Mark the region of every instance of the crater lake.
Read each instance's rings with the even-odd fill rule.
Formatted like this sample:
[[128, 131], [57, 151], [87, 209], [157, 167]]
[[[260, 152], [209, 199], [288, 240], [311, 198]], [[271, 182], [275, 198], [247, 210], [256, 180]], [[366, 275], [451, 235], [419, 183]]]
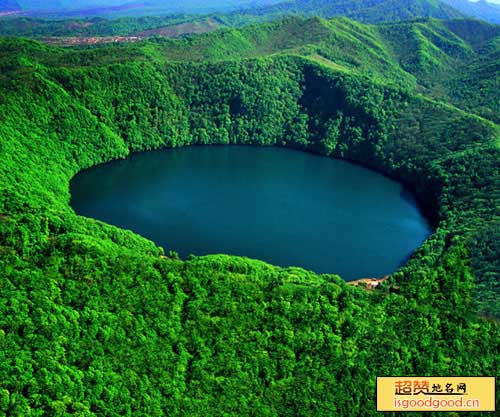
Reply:
[[135, 232], [153, 241], [168, 251], [176, 251], [182, 256], [222, 253], [256, 258], [279, 266], [298, 266], [320, 273], [337, 273], [346, 280], [368, 277], [379, 277], [392, 273], [405, 263], [413, 252], [433, 231], [420, 211], [412, 194], [403, 185], [369, 169], [343, 161], [294, 150], [274, 147], [228, 146], [194, 146], [177, 149], [166, 149], [135, 154], [124, 160], [114, 161], [80, 172], [71, 182], [71, 205], [78, 214], [97, 219]]

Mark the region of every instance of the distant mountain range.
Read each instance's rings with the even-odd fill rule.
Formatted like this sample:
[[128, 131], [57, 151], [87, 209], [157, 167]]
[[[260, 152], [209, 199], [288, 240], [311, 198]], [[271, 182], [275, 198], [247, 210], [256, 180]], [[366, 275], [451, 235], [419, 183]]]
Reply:
[[100, 16], [117, 17], [121, 16], [188, 15], [219, 14], [226, 25], [238, 26], [250, 23], [273, 20], [286, 15], [317, 16], [328, 18], [339, 16], [345, 16], [362, 22], [375, 23], [411, 20], [421, 18], [453, 19], [466, 16], [478, 18], [496, 24], [500, 24], [500, 4], [483, 0], [476, 1], [464, 0], [211, 0], [207, 1], [189, 0], [175, 3], [161, 0], [0, 0], [0, 15], [16, 13], [36, 17], [89, 17]]
[[3, 0], [1, 1], [0, 2], [0, 13], [4, 13], [9, 12], [21, 10], [21, 6], [19, 4], [16, 0]]
[[493, 23], [500, 24], [500, 3], [488, 2], [484, 0], [480, 0], [475, 2], [468, 0], [441, 0], [445, 3], [449, 5], [458, 10], [466, 15], [474, 17]]
[[442, 19], [449, 19], [463, 17], [461, 13], [450, 6], [437, 0], [297, 0], [288, 1], [274, 5], [237, 12], [235, 18], [252, 16], [258, 20], [268, 20], [285, 15], [316, 16], [327, 18], [338, 16], [345, 16], [359, 21], [373, 23], [399, 21], [430, 17]]
[[79, 10], [83, 15], [91, 13], [95, 14], [104, 13], [115, 10], [125, 10], [134, 9], [136, 13], [141, 14], [149, 13], [153, 14], [158, 13], [166, 14], [181, 13], [189, 14], [213, 12], [224, 12], [246, 8], [269, 6], [284, 0], [210, 0], [206, 1], [194, 0], [186, 0], [179, 2], [160, 0], [0, 0], [0, 12], [15, 10], [20, 10], [29, 14], [61, 13], [63, 15], [67, 13], [73, 14]]

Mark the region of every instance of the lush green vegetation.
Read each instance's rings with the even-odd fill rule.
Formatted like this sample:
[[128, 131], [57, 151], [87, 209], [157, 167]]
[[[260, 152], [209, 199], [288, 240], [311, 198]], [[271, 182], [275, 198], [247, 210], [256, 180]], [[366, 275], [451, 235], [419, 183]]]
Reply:
[[59, 20], [61, 19], [54, 20], [24, 17], [14, 18], [5, 18], [0, 20], [0, 34], [7, 36], [42, 37], [53, 36], [105, 36], [128, 35], [147, 30], [198, 20], [201, 18], [195, 16], [177, 15], [163, 16], [165, 17], [152, 16], [140, 17], [136, 18], [132, 17], [123, 17], [111, 20], [99, 17], [85, 19]]
[[[381, 25], [365, 25], [343, 18], [328, 20], [317, 18], [305, 19], [290, 17], [275, 22], [238, 28], [227, 28], [201, 36], [187, 36], [180, 40], [174, 40], [158, 37], [150, 43], [124, 47], [114, 46], [116, 53], [128, 58], [183, 61], [227, 60], [233, 58], [263, 56], [280, 53], [293, 54], [307, 57], [337, 70], [353, 71], [362, 76], [367, 76], [380, 82], [396, 84], [405, 89], [414, 89], [430, 97], [450, 103], [472, 113], [477, 114], [499, 123], [500, 103], [497, 99], [498, 59], [500, 40], [500, 27], [482, 22], [462, 19], [446, 21], [432, 19]], [[186, 21], [187, 17], [178, 17], [106, 20], [78, 21], [67, 22], [63, 21], [5, 20], [0, 26], [0, 33], [13, 34], [19, 31], [27, 36], [53, 35], [64, 36], [71, 34], [83, 36], [129, 34], [157, 27], [173, 27], [180, 22]], [[77, 53], [59, 59], [70, 59], [73, 66], [77, 59], [88, 60], [91, 54], [102, 63], [107, 59], [107, 50], [94, 50], [94, 52]], [[195, 26], [203, 21], [196, 19], [187, 21]], [[48, 63], [43, 53], [39, 58]], [[54, 57], [56, 53], [52, 51], [49, 56]]]
[[[380, 375], [500, 375], [500, 329], [495, 320], [481, 317], [499, 314], [500, 173], [498, 169], [500, 130], [495, 120], [494, 94], [475, 93], [482, 100], [481, 116], [472, 113], [475, 105], [448, 87], [465, 74], [486, 83], [496, 69], [480, 70], [480, 60], [489, 56], [493, 64], [497, 28], [470, 22], [418, 22], [374, 27], [345, 20], [289, 19], [277, 23], [223, 31], [177, 41], [159, 40], [133, 45], [65, 51], [28, 40], [0, 39], [0, 414], [11, 416], [164, 416], [375, 416], [375, 376]], [[353, 160], [411, 184], [436, 224], [436, 232], [380, 290], [368, 291], [350, 286], [334, 275], [316, 275], [298, 268], [280, 269], [258, 261], [220, 255], [180, 260], [135, 234], [75, 214], [69, 206], [69, 181], [78, 170], [140, 150], [188, 145], [235, 143], [287, 146]], [[479, 25], [481, 36], [468, 37], [464, 25]], [[401, 48], [401, 39], [418, 47]]]
[[[98, 16], [84, 18], [85, 14], [71, 20], [25, 17], [0, 19], [0, 34], [7, 36], [41, 37], [48, 36], [91, 36], [134, 35], [145, 31], [168, 27], [180, 23], [202, 22], [208, 17], [229, 27], [238, 27], [250, 24], [275, 20], [287, 16], [298, 16], [305, 17], [316, 16], [327, 18], [342, 16], [368, 23], [390, 22], [426, 18], [449, 19], [464, 17], [461, 13], [449, 6], [437, 0], [374, 0], [368, 4], [361, 0], [352, 1], [338, 0], [316, 0], [282, 1], [276, 0], [263, 3], [253, 2], [251, 8], [249, 2], [240, 2], [236, 4], [221, 2], [200, 7], [199, 2], [184, 2], [178, 5], [172, 5], [170, 9], [162, 3], [156, 6], [151, 4], [138, 10], [133, 8], [131, 13], [156, 14], [158, 7], [171, 14], [164, 16], [121, 17], [114, 19], [101, 18], [111, 11], [97, 9]], [[232, 13], [221, 13], [224, 8], [237, 8]], [[199, 13], [208, 13], [212, 11], [219, 12], [204, 16]], [[53, 11], [58, 7], [47, 5]], [[74, 1], [70, 6], [75, 7]]]
[[[184, 15], [199, 16], [203, 14], [214, 13], [230, 23], [239, 25], [271, 20], [285, 15], [318, 16], [329, 18], [336, 16], [344, 16], [361, 21], [374, 23], [432, 17], [443, 19], [462, 17], [461, 13], [451, 6], [438, 0], [373, 0], [369, 2], [358, 0], [300, 0], [296, 1], [284, 0], [212, 0], [201, 2], [197, 0], [189, 0], [179, 3], [165, 2], [161, 0], [151, 0], [145, 3], [125, 2], [118, 0], [96, 1], [83, 0], [46, 0], [42, 3], [38, 0], [5, 0], [0, 6], [0, 13], [15, 10], [22, 10], [30, 16], [55, 19], [66, 18], [79, 19], [106, 16], [118, 18], [133, 17], [159, 15]], [[39, 23], [44, 26], [44, 20], [33, 20], [35, 24]], [[477, 14], [470, 14], [466, 9], [466, 15], [476, 16]], [[132, 27], [137, 24], [131, 19]], [[114, 26], [112, 20], [109, 25]], [[157, 19], [158, 23], [163, 19]]]
[[243, 11], [237, 11], [227, 16], [223, 16], [223, 20], [231, 24], [246, 23], [250, 21], [263, 21], [271, 20], [284, 15], [296, 15], [304, 17], [315, 16], [330, 18], [337, 16], [342, 16], [368, 23], [376, 23], [400, 21], [422, 18], [450, 19], [464, 16], [450, 6], [437, 0], [375, 0], [368, 2], [361, 0], [298, 0], [296, 1], [287, 1], [265, 7], [259, 7]]

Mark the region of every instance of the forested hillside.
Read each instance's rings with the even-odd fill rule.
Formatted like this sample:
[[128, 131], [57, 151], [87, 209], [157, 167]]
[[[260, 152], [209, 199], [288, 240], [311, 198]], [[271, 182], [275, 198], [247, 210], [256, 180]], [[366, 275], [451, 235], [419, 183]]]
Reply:
[[[342, 16], [368, 23], [394, 22], [408, 20], [435, 18], [440, 19], [451, 19], [465, 16], [450, 6], [437, 0], [375, 0], [368, 3], [360, 0], [302, 0], [294, 1], [269, 0], [265, 1], [213, 2], [202, 3], [194, 1], [165, 5], [165, 2], [130, 3], [131, 9], [128, 13], [126, 8], [115, 11], [97, 8], [92, 12], [69, 15], [73, 20], [61, 20], [54, 11], [47, 15], [28, 14], [29, 17], [0, 19], [0, 35], [25, 36], [29, 37], [58, 36], [127, 36], [139, 34], [145, 31], [163, 29], [163, 33], [170, 27], [179, 23], [190, 24], [198, 24], [209, 18], [223, 26], [236, 27], [279, 19], [285, 16], [296, 16], [307, 17], [316, 16], [327, 18]], [[102, 18], [114, 13], [123, 14], [115, 19]], [[65, 7], [60, 5], [47, 8], [54, 10]], [[77, 3], [72, 2], [70, 6], [75, 8]], [[141, 17], [132, 17], [135, 13]], [[167, 15], [157, 15], [160, 12]]]
[[315, 16], [330, 18], [337, 16], [342, 16], [368, 23], [375, 23], [401, 21], [422, 18], [450, 19], [464, 16], [460, 12], [448, 5], [438, 0], [375, 0], [368, 2], [361, 0], [296, 0], [294, 1], [287, 1], [271, 6], [256, 8], [235, 12], [222, 20], [233, 24], [242, 21], [246, 23], [252, 20], [271, 20], [284, 15]]
[[115, 19], [108, 19], [101, 17], [73, 19], [70, 20], [33, 18], [28, 17], [8, 18], [0, 19], [0, 34], [4, 36], [18, 36], [35, 38], [53, 36], [120, 36], [131, 35], [143, 31], [165, 27], [169, 27], [181, 23], [188, 23], [192, 21], [199, 21], [201, 18], [197, 16], [170, 15], [162, 17], [153, 16], [139, 17], [123, 17]]
[[[171, 40], [158, 37], [153, 40], [157, 54], [152, 57], [159, 60], [159, 54], [169, 59], [185, 61], [218, 60], [243, 57], [263, 56], [274, 53], [284, 53], [305, 56], [337, 70], [353, 71], [362, 76], [368, 76], [384, 83], [394, 83], [401, 87], [413, 89], [430, 97], [449, 102], [469, 112], [478, 114], [495, 122], [499, 122], [500, 102], [497, 98], [496, 80], [498, 76], [498, 62], [500, 27], [479, 21], [460, 19], [445, 21], [431, 19], [427, 20], [376, 25], [364, 25], [345, 18], [330, 19], [290, 17], [273, 22], [239, 28], [227, 28], [201, 36], [186, 36], [180, 40]], [[78, 27], [82, 34], [103, 31], [108, 35], [120, 33], [135, 24], [134, 34], [141, 28], [159, 24], [159, 18], [146, 18], [137, 20], [123, 19], [116, 21], [110, 33], [107, 20], [95, 20], [92, 25], [67, 23], [63, 32], [58, 32], [48, 21], [39, 29], [42, 33], [62, 35], [66, 29]], [[139, 46], [116, 47], [126, 56], [144, 48]], [[16, 26], [6, 26], [2, 29], [15, 34]], [[95, 50], [92, 54], [105, 57], [106, 51]], [[172, 18], [170, 27], [175, 28], [180, 18]], [[26, 21], [25, 31], [33, 29], [32, 21]], [[75, 53], [70, 59], [75, 60], [79, 55]], [[215, 28], [218, 22], [212, 22]]]
[[[175, 41], [162, 39], [134, 44], [81, 49], [61, 49], [24, 39], [0, 39], [0, 413], [7, 416], [354, 416], [375, 416], [375, 377], [383, 375], [500, 375], [500, 327], [492, 316], [500, 315], [499, 276], [500, 208], [500, 140], [495, 93], [497, 27], [469, 21], [404, 23], [399, 25], [367, 26], [345, 19], [292, 19], [240, 29], [229, 29]], [[401, 269], [375, 291], [349, 286], [337, 275], [319, 275], [297, 268], [281, 269], [256, 260], [220, 255], [179, 259], [139, 236], [98, 221], [77, 216], [70, 207], [69, 181], [78, 171], [111, 159], [124, 158], [131, 152], [164, 147], [237, 143], [267, 146], [286, 146], [359, 162], [411, 185], [434, 222], [437, 230]], [[468, 96], [452, 86], [466, 76], [484, 88]], [[467, 25], [476, 25], [477, 36], [472, 37]], [[481, 103], [478, 115], [473, 99]]]
[[[449, 102], [469, 112], [475, 113], [496, 122], [500, 121], [500, 102], [497, 98], [498, 59], [500, 27], [479, 21], [460, 19], [444, 21], [435, 19], [377, 25], [364, 25], [345, 18], [330, 19], [289, 17], [272, 22], [239, 28], [226, 28], [201, 36], [184, 36], [180, 41], [158, 37], [154, 39], [156, 51], [172, 60], [217, 60], [242, 57], [260, 56], [276, 53], [298, 54], [320, 62], [337, 70], [354, 71], [361, 76], [368, 76], [385, 83], [395, 83], [405, 88], [414, 88], [430, 97]], [[19, 20], [6, 21], [0, 25], [0, 33], [15, 34], [19, 30], [27, 36], [49, 35], [65, 36], [71, 33], [87, 36], [98, 33], [108, 36], [120, 34], [134, 34], [138, 36], [149, 36], [158, 33], [174, 34], [185, 31], [202, 31], [215, 29], [223, 23], [215, 20], [209, 21], [195, 20], [183, 25], [184, 17], [119, 19], [110, 26], [110, 21], [103, 19], [65, 23], [45, 21]], [[125, 48], [123, 54], [129, 54], [143, 46]], [[164, 27], [159, 32], [154, 29], [143, 31], [144, 27]], [[96, 50], [95, 55], [105, 54]]]

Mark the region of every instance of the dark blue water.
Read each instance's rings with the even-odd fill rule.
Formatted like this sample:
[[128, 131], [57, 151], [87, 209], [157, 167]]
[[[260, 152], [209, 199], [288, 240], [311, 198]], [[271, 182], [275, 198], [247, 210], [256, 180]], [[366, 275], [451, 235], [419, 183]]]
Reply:
[[140, 153], [121, 161], [116, 161], [92, 168], [77, 175], [71, 183], [72, 205], [77, 213], [132, 230], [154, 241], [167, 251], [175, 249], [181, 256], [223, 253], [252, 257], [283, 266], [300, 266], [321, 273], [337, 273], [347, 280], [363, 277], [378, 277], [394, 272], [431, 233], [431, 228], [418, 209], [412, 195], [400, 184], [372, 171], [346, 162], [287, 149], [238, 146], [196, 147]]

